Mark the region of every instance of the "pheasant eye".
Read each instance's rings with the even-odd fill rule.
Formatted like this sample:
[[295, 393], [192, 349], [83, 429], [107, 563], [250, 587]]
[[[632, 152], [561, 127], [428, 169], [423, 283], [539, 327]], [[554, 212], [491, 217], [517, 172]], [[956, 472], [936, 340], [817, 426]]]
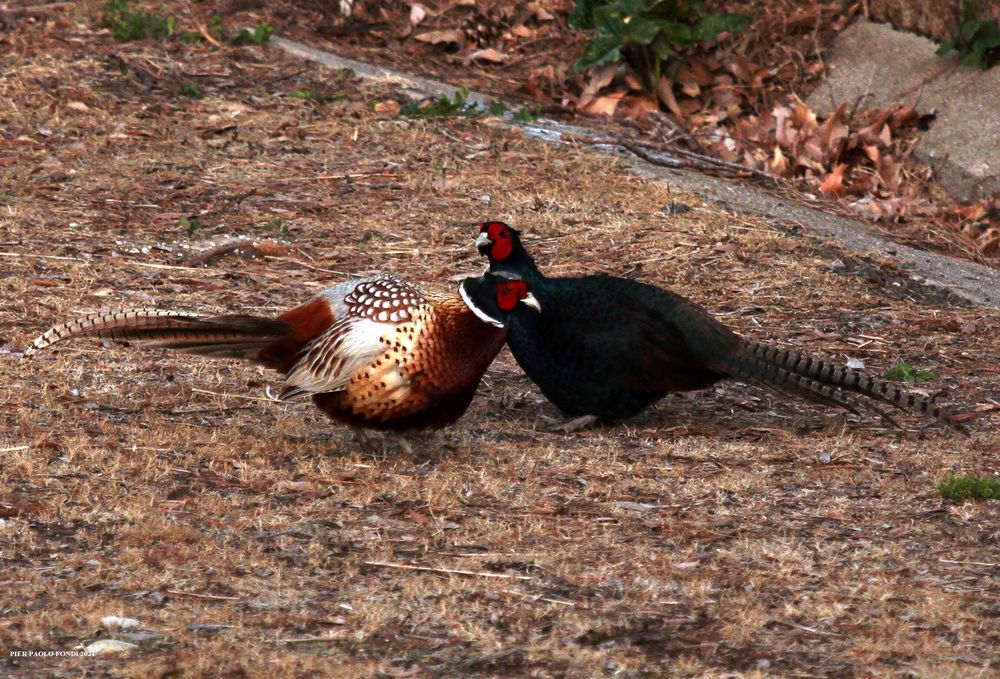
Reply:
[[497, 303], [501, 310], [507, 312], [512, 311], [517, 305], [519, 301], [527, 296], [527, 286], [525, 282], [519, 280], [517, 281], [508, 281], [500, 284], [497, 288]]

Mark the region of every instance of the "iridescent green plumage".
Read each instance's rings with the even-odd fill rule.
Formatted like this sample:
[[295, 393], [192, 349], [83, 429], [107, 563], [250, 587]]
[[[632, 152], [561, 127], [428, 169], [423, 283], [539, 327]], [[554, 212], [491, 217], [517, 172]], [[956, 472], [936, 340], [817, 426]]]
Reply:
[[[477, 246], [490, 260], [490, 271], [515, 273], [527, 282], [541, 305], [542, 313], [519, 308], [510, 318], [508, 344], [516, 360], [547, 398], [567, 415], [592, 415], [611, 420], [633, 416], [670, 392], [700, 389], [726, 378], [736, 378], [824, 404], [841, 407], [857, 414], [859, 407], [868, 407], [892, 422], [872, 401], [881, 401], [904, 411], [925, 414], [957, 428], [957, 424], [930, 399], [905, 390], [866, 373], [772, 345], [744, 339], [710, 315], [704, 308], [677, 294], [644, 283], [606, 275], [550, 279], [540, 272], [514, 229], [500, 222], [483, 223]], [[851, 394], [861, 394], [872, 400], [858, 402]]]

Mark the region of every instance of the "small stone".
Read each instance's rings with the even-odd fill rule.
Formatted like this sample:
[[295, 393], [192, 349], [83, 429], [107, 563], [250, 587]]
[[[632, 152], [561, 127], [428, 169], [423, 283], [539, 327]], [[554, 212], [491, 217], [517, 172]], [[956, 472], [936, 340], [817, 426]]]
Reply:
[[120, 653], [129, 651], [140, 648], [135, 644], [115, 639], [101, 639], [90, 644], [83, 649], [87, 655], [100, 655]]
[[677, 215], [684, 214], [691, 211], [691, 207], [685, 204], [673, 202], [659, 209], [661, 213], [669, 215]]
[[117, 636], [122, 640], [140, 645], [148, 645], [155, 641], [160, 641], [163, 637], [159, 633], [149, 630], [142, 630], [140, 631], [119, 633]]
[[860, 359], [856, 359], [852, 358], [847, 361], [847, 368], [854, 370], [864, 370], [865, 366], [864, 361]]
[[102, 617], [101, 622], [102, 626], [108, 629], [117, 629], [126, 630], [139, 628], [140, 624], [136, 619], [112, 615]]

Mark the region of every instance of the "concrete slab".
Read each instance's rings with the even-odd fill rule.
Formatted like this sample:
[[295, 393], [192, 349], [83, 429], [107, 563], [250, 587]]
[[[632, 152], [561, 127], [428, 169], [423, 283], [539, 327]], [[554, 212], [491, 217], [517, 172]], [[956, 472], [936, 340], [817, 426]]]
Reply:
[[837, 38], [827, 59], [830, 75], [827, 83], [817, 89], [807, 101], [813, 110], [826, 114], [837, 104], [846, 101], [849, 107], [863, 97], [862, 108], [878, 108], [902, 104], [915, 106], [922, 113], [935, 109], [938, 116], [928, 131], [922, 133], [914, 154], [932, 167], [943, 187], [959, 198], [987, 197], [1000, 189], [1000, 67], [986, 70], [962, 65], [956, 56], [940, 57], [934, 54], [939, 45], [923, 37], [894, 30], [890, 25], [859, 21], [844, 30]]
[[[431, 97], [454, 97], [460, 88], [433, 80], [406, 74], [402, 72], [344, 57], [310, 47], [297, 42], [276, 36], [269, 38], [269, 43], [297, 57], [319, 63], [330, 68], [351, 70], [360, 77], [394, 84], [405, 94], [414, 98]], [[471, 91], [466, 95], [466, 101], [485, 107], [494, 101], [494, 97]]]
[[[638, 175], [660, 179], [716, 203], [728, 210], [761, 216], [773, 222], [792, 223], [817, 237], [836, 242], [853, 253], [896, 259], [915, 285], [923, 285], [955, 296], [958, 300], [1000, 310], [1000, 271], [971, 262], [919, 250], [882, 238], [874, 228], [860, 221], [830, 214], [779, 198], [747, 183], [704, 175], [681, 168], [679, 160], [648, 150], [662, 165], [653, 164], [628, 154], [630, 167]], [[271, 43], [295, 55], [332, 68], [349, 68], [362, 77], [399, 84], [415, 96], [450, 96], [456, 88], [435, 81], [414, 77], [392, 70], [373, 66], [314, 49], [286, 39], [272, 38]], [[564, 135], [597, 137], [591, 130], [542, 119], [532, 123], [515, 125], [527, 135], [560, 144]], [[486, 103], [495, 98], [470, 91], [469, 100]], [[595, 149], [618, 154], [622, 149], [614, 145], [595, 145]]]

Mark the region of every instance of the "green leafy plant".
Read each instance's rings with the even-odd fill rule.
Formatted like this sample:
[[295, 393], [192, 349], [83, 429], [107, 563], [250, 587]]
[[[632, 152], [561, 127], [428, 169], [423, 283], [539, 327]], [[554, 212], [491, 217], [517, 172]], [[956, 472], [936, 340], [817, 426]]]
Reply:
[[442, 96], [435, 100], [428, 102], [422, 102], [414, 100], [408, 102], [401, 108], [401, 115], [412, 118], [431, 118], [464, 116], [469, 117], [477, 117], [483, 115], [486, 111], [474, 102], [468, 101], [469, 89], [463, 86], [458, 89], [452, 97]]
[[942, 496], [948, 499], [959, 502], [969, 499], [981, 500], [1000, 499], [1000, 481], [990, 477], [960, 476], [951, 475], [940, 484], [938, 489]]
[[301, 89], [288, 92], [287, 96], [296, 99], [306, 101], [325, 102], [342, 100], [347, 96], [345, 92], [325, 93], [319, 93], [310, 89]]
[[937, 55], [944, 55], [956, 50], [965, 64], [987, 68], [1000, 61], [1000, 28], [996, 20], [982, 20], [976, 0], [965, 0], [962, 13], [962, 21], [954, 35], [937, 50]]
[[489, 115], [496, 116], [502, 116], [509, 112], [508, 106], [502, 101], [497, 100], [490, 103], [490, 104], [486, 110]]
[[202, 227], [202, 225], [198, 219], [193, 217], [181, 217], [179, 220], [179, 225], [186, 230], [189, 237], [193, 238]]
[[[223, 25], [224, 17], [220, 14], [213, 14], [210, 18], [207, 24], [206, 30], [212, 37], [221, 42], [226, 40]], [[180, 33], [181, 40], [187, 43], [199, 43], [206, 39], [204, 34], [200, 31], [185, 31]]]
[[513, 114], [513, 119], [518, 122], [523, 123], [530, 123], [537, 119], [541, 111], [541, 105], [537, 104], [533, 106], [523, 106]]
[[740, 33], [750, 25], [750, 18], [741, 14], [702, 14], [702, 1], [695, 0], [577, 0], [569, 18], [570, 26], [580, 29], [591, 29], [595, 32], [587, 42], [583, 55], [573, 67], [578, 72], [593, 67], [625, 60], [633, 67], [651, 89], [657, 84], [664, 73], [664, 65], [679, 52], [695, 44], [709, 42], [723, 32]]
[[289, 236], [290, 232], [288, 225], [280, 218], [275, 218], [262, 225], [261, 227], [263, 231], [275, 234], [284, 237]]
[[904, 362], [899, 362], [884, 373], [884, 377], [889, 380], [895, 381], [917, 383], [928, 381], [933, 379], [937, 376], [931, 371], [918, 370], [909, 364]]
[[411, 100], [402, 106], [400, 113], [403, 117], [418, 118], [466, 117], [474, 118], [487, 115], [498, 116], [506, 115], [510, 110], [506, 103], [502, 101], [493, 101], [486, 108], [468, 99], [470, 90], [463, 85], [456, 90], [452, 97], [442, 96], [434, 100], [428, 101]]
[[223, 26], [224, 18], [223, 14], [215, 13], [209, 19], [207, 25], [208, 32], [218, 39], [221, 40], [225, 39], [225, 35]]
[[245, 28], [241, 28], [239, 34], [230, 41], [232, 45], [239, 46], [253, 44], [259, 45], [267, 42], [275, 30], [273, 26], [265, 23], [261, 23], [256, 26], [252, 32]]
[[128, 0], [109, 0], [105, 7], [105, 25], [109, 27], [115, 39], [122, 42], [139, 40], [149, 38], [159, 38], [173, 33], [175, 25], [174, 17], [161, 18], [142, 9], [133, 9], [129, 4]]
[[181, 84], [180, 89], [180, 94], [184, 96], [196, 99], [199, 99], [203, 97], [203, 93], [200, 87], [196, 84], [192, 82], [186, 82]]

